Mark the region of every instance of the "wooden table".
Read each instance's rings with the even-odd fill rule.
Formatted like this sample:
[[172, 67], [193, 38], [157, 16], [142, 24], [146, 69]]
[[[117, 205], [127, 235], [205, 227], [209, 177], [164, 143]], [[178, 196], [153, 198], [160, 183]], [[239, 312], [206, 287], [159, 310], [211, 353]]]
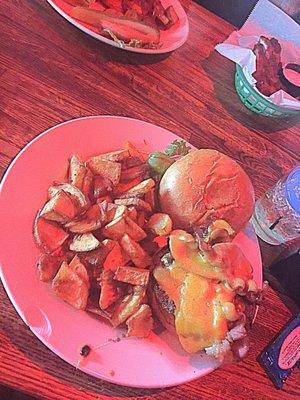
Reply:
[[[81, 116], [107, 114], [134, 117], [162, 126], [190, 141], [194, 146], [216, 148], [239, 161], [251, 177], [258, 196], [299, 161], [299, 126], [295, 120], [273, 121], [253, 114], [240, 103], [233, 86], [234, 65], [214, 52], [214, 46], [224, 40], [235, 28], [191, 1], [184, 1], [190, 23], [190, 33], [187, 43], [174, 53], [162, 56], [141, 56], [122, 51], [100, 43], [79, 31], [62, 19], [44, 0], [1, 0], [0, 5], [0, 170], [2, 174], [18, 151], [41, 131], [60, 122]], [[106, 399], [110, 398], [182, 399], [293, 399], [300, 395], [300, 371], [296, 370], [281, 392], [276, 391], [256, 360], [257, 355], [291, 316], [291, 312], [274, 291], [270, 290], [260, 310], [252, 333], [250, 355], [238, 365], [228, 365], [205, 377], [178, 387], [158, 390], [140, 390], [116, 386], [91, 377], [71, 367], [48, 350], [26, 327], [15, 311], [2, 288], [0, 292], [1, 312], [0, 349], [0, 383], [40, 398], [55, 399]], [[277, 249], [262, 246], [265, 263], [269, 262]]]

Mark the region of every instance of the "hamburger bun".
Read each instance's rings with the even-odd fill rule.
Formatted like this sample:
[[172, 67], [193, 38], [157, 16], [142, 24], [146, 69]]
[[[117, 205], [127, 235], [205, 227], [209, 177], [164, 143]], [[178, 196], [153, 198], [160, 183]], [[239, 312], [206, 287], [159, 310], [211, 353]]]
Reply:
[[162, 211], [172, 218], [174, 227], [188, 230], [196, 226], [207, 227], [213, 221], [217, 219], [224, 219], [237, 232], [241, 230], [249, 220], [253, 212], [254, 202], [254, 190], [251, 181], [243, 169], [231, 158], [215, 150], [206, 149], [192, 151], [171, 165], [161, 179], [159, 190], [159, 199]]

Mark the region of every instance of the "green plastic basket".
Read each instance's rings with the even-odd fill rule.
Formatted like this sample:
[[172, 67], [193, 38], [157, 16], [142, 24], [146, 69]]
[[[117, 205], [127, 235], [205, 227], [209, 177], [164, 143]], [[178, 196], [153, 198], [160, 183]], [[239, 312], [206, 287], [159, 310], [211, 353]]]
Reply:
[[247, 80], [245, 76], [241, 67], [236, 63], [235, 83], [235, 87], [240, 99], [245, 106], [249, 109], [254, 112], [265, 116], [278, 117], [285, 117], [295, 115], [300, 115], [299, 110], [288, 109], [275, 105], [269, 101], [255, 90], [250, 84]]

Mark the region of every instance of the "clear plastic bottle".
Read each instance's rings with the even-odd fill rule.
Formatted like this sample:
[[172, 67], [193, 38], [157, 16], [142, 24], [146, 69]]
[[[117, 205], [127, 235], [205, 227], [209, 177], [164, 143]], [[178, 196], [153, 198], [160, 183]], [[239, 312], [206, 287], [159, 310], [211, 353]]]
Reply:
[[256, 233], [261, 239], [270, 244], [277, 245], [288, 242], [300, 236], [300, 165], [291, 171], [289, 175], [279, 180], [275, 186], [267, 191], [260, 199], [256, 201], [255, 208], [252, 220]]

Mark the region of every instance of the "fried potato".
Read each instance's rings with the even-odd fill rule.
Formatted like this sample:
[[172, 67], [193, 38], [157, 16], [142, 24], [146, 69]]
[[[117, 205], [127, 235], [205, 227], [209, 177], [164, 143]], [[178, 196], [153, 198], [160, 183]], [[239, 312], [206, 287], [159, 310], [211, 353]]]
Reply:
[[114, 218], [112, 219], [116, 219], [120, 217], [123, 217], [127, 214], [127, 210], [126, 206], [122, 205], [117, 205], [116, 209], [115, 210]]
[[149, 203], [152, 209], [154, 210], [156, 207], [156, 196], [155, 187], [152, 188], [152, 189], [145, 193], [145, 195], [144, 200], [148, 203]]
[[113, 190], [113, 195], [117, 197], [118, 196], [125, 193], [132, 188], [142, 182], [142, 178], [140, 177], [139, 177], [127, 182], [120, 182]]
[[52, 282], [52, 287], [55, 293], [63, 300], [74, 307], [78, 309], [84, 310], [86, 308], [88, 297], [88, 287], [85, 281], [75, 272], [69, 266], [66, 262], [63, 262]]
[[147, 235], [143, 229], [129, 217], [127, 216], [125, 216], [125, 232], [134, 240], [138, 242], [146, 238]]
[[119, 197], [122, 198], [129, 198], [143, 195], [153, 188], [155, 185], [155, 181], [151, 178], [150, 178], [143, 181], [137, 185], [133, 187]]
[[102, 233], [104, 237], [109, 238], [116, 240], [123, 236], [125, 234], [126, 230], [125, 218], [122, 216], [116, 219], [115, 219], [108, 224], [102, 228], [101, 233]]
[[134, 285], [144, 286], [148, 286], [147, 285], [149, 281], [149, 270], [142, 269], [136, 268], [138, 267], [126, 266], [120, 266], [115, 273], [114, 278], [116, 280]]
[[62, 261], [62, 257], [55, 256], [51, 254], [42, 254], [38, 261], [37, 266], [39, 273], [40, 280], [44, 282], [50, 282], [54, 278], [58, 271], [61, 265]]
[[134, 167], [129, 168], [125, 170], [122, 170], [121, 173], [120, 178], [121, 182], [126, 182], [131, 181], [135, 179], [144, 179], [145, 175], [148, 170], [148, 166], [144, 164], [141, 164]]
[[124, 170], [125, 170], [129, 168], [134, 167], [136, 166], [144, 163], [139, 157], [133, 156], [135, 157], [130, 157], [126, 159], [122, 160], [121, 165], [121, 169]]
[[97, 249], [91, 251], [85, 252], [83, 252], [78, 255], [81, 261], [88, 267], [95, 269], [99, 268], [98, 269], [102, 267], [105, 260], [110, 251], [110, 249], [101, 243], [100, 244], [98, 248], [97, 246]]
[[60, 189], [44, 206], [39, 215], [46, 219], [63, 223], [73, 219], [77, 214], [79, 210], [71, 196], [67, 193]]
[[77, 252], [84, 252], [93, 250], [97, 248], [100, 244], [100, 243], [93, 234], [89, 233], [87, 233], [83, 234], [75, 235], [72, 242], [70, 243], [69, 248], [71, 250]]
[[124, 160], [130, 156], [129, 151], [130, 150], [123, 149], [125, 150], [120, 150], [112, 152], [106, 153], [101, 154], [90, 158], [87, 162], [87, 163], [92, 162], [92, 163], [96, 163], [99, 161], [105, 161], [120, 162]]
[[58, 223], [52, 221], [48, 221], [43, 218], [38, 216], [35, 220], [34, 225], [34, 237], [37, 244], [43, 251], [47, 253], [51, 253], [57, 249], [65, 242], [69, 235]]
[[120, 205], [131, 206], [135, 206], [137, 210], [145, 211], [145, 212], [149, 213], [152, 211], [151, 207], [148, 203], [141, 199], [140, 198], [132, 197], [133, 198], [129, 198], [115, 199], [114, 202], [115, 204]]
[[137, 221], [138, 213], [134, 206], [129, 206], [127, 209], [127, 213], [128, 217], [132, 219], [132, 220], [136, 222]]
[[119, 182], [121, 173], [121, 165], [120, 163], [107, 160], [95, 159], [90, 159], [87, 163], [88, 166], [94, 174], [100, 175], [105, 178], [109, 179], [115, 187]]
[[103, 222], [105, 218], [105, 214], [99, 204], [95, 204], [90, 207], [82, 217], [82, 218], [78, 220], [74, 220], [70, 222], [65, 225], [72, 233], [77, 233], [82, 234], [91, 232], [101, 228]]
[[103, 270], [101, 274], [100, 281], [100, 286], [101, 288], [99, 300], [99, 305], [102, 310], [105, 310], [117, 300], [121, 297], [122, 292], [116, 281], [113, 279], [114, 273], [113, 271], [107, 270]]
[[120, 244], [123, 249], [128, 255], [132, 261], [137, 267], [146, 268], [146, 267], [151, 265], [152, 261], [151, 258], [139, 244], [132, 239], [130, 237], [127, 233], [121, 238]]
[[110, 252], [113, 248], [117, 242], [113, 240], [109, 239], [106, 239], [102, 241], [102, 245], [106, 247], [109, 251]]
[[111, 180], [100, 175], [95, 175], [94, 179], [93, 180], [93, 197], [96, 199], [100, 198], [107, 195], [109, 193], [108, 192], [112, 191], [113, 187]]
[[86, 168], [86, 173], [83, 180], [81, 189], [82, 193], [86, 196], [87, 199], [90, 199], [92, 196], [93, 180], [94, 176], [90, 169], [88, 168]]
[[151, 216], [147, 224], [148, 229], [149, 229], [155, 234], [159, 236], [164, 236], [170, 234], [172, 230], [172, 221], [169, 215], [168, 214], [160, 213], [156, 213]]
[[153, 328], [153, 323], [152, 312], [150, 306], [146, 304], [142, 304], [138, 310], [127, 319], [126, 324], [128, 328], [126, 336], [128, 337], [132, 336], [137, 337], [144, 338], [148, 337], [150, 333]]
[[103, 266], [104, 270], [107, 270], [115, 272], [118, 268], [124, 264], [124, 259], [121, 248], [118, 242], [114, 242], [113, 246], [109, 252], [103, 263]]
[[138, 225], [142, 228], [145, 226], [146, 221], [145, 212], [143, 211], [139, 211], [137, 215], [137, 219], [136, 221]]
[[77, 155], [73, 155], [70, 160], [69, 165], [69, 179], [71, 184], [81, 189], [83, 184], [84, 178], [87, 172], [87, 169], [83, 163], [79, 158]]
[[71, 184], [67, 183], [64, 183], [60, 184], [56, 184], [50, 187], [49, 186], [48, 192], [49, 198], [52, 198], [57, 192], [62, 190], [63, 191], [71, 195], [80, 207], [83, 208], [87, 206], [89, 202], [88, 201], [86, 197], [82, 192], [82, 191], [75, 186]]
[[105, 319], [110, 322], [112, 314], [112, 311], [108, 310], [110, 309], [103, 310], [98, 307], [93, 306], [88, 304], [85, 310], [86, 311], [95, 315], [100, 316], [100, 317]]
[[134, 286], [133, 289], [133, 293], [132, 293], [117, 301], [114, 308], [113, 314], [111, 318], [111, 323], [115, 328], [124, 322], [133, 314], [138, 310], [144, 298], [145, 294], [145, 288], [140, 286]]
[[146, 162], [148, 159], [149, 154], [145, 152], [143, 152], [138, 149], [129, 141], [127, 141], [124, 146], [124, 148], [128, 150], [131, 157], [138, 157], [141, 161]]
[[69, 267], [85, 282], [88, 288], [90, 287], [90, 285], [88, 273], [86, 268], [84, 264], [83, 264], [77, 254], [74, 257], [69, 264]]

